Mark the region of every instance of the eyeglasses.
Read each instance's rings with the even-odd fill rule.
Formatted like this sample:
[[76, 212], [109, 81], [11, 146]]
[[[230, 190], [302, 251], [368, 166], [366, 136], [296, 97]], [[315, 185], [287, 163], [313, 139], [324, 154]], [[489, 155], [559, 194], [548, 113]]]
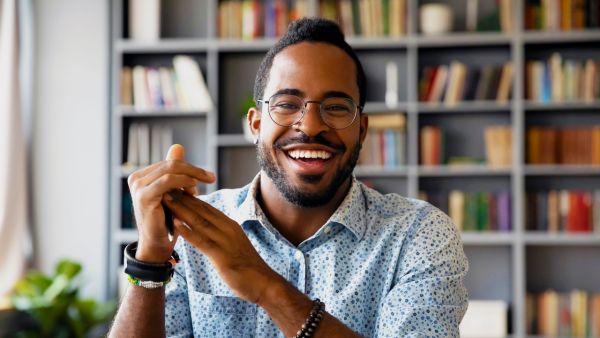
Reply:
[[324, 123], [331, 128], [336, 129], [343, 129], [351, 125], [356, 118], [358, 110], [363, 108], [355, 104], [353, 100], [342, 97], [331, 97], [321, 101], [305, 101], [298, 96], [286, 94], [275, 94], [267, 100], [257, 100], [258, 103], [267, 105], [269, 115], [273, 122], [284, 127], [289, 127], [301, 121], [307, 110], [307, 103], [313, 103], [318, 104], [321, 117]]

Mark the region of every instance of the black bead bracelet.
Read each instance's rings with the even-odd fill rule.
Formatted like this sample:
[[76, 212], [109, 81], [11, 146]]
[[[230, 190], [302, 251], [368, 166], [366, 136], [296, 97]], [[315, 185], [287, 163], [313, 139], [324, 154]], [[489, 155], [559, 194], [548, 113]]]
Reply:
[[325, 304], [317, 298], [313, 302], [313, 306], [311, 310], [309, 315], [304, 323], [301, 328], [293, 338], [308, 338], [312, 337], [317, 328], [319, 324], [323, 318], [325, 310]]

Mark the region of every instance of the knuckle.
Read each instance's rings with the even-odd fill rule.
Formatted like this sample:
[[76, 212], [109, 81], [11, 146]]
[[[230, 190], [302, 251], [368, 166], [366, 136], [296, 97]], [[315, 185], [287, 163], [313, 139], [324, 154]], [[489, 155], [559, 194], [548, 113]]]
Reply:
[[175, 171], [177, 168], [177, 161], [175, 160], [167, 160], [165, 165], [165, 169], [169, 172]]

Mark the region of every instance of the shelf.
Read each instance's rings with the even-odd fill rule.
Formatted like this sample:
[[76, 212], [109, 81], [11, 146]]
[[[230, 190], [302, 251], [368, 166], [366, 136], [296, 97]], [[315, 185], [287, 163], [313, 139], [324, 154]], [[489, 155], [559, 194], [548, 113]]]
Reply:
[[120, 107], [115, 110], [117, 114], [123, 117], [152, 117], [159, 118], [182, 117], [205, 117], [209, 113], [195, 110], [169, 109], [157, 109], [137, 110], [133, 107]]
[[527, 31], [523, 33], [523, 39], [526, 44], [549, 43], [589, 42], [600, 42], [600, 30], [584, 30], [580, 31], [566, 31], [562, 32], [552, 31]]
[[363, 49], [379, 49], [406, 48], [409, 44], [410, 39], [406, 36], [401, 37], [383, 37], [375, 38], [353, 37], [348, 37], [346, 40], [353, 48], [358, 50]]
[[456, 32], [456, 33], [434, 36], [428, 36], [418, 35], [416, 38], [416, 44], [420, 47], [461, 47], [489, 45], [493, 46], [498, 45], [505, 45], [509, 46], [511, 42], [511, 35], [498, 32]]
[[524, 243], [531, 245], [600, 245], [600, 233], [559, 233], [537, 232], [527, 232], [524, 236]]
[[255, 145], [251, 141], [247, 140], [243, 134], [221, 134], [217, 136], [217, 142], [218, 146], [225, 147], [229, 146], [242, 147], [250, 147]]
[[526, 101], [524, 105], [525, 110], [534, 111], [542, 111], [565, 110], [591, 110], [596, 109], [600, 110], [600, 100], [596, 100], [592, 102], [572, 102], [554, 103], [552, 102], [548, 103], [544, 103], [532, 101]]
[[485, 165], [443, 165], [441, 166], [418, 166], [418, 175], [421, 177], [443, 177], [466, 176], [503, 176], [511, 174], [511, 168], [492, 168]]
[[584, 165], [525, 165], [525, 175], [536, 176], [579, 176], [600, 175], [600, 166]]
[[400, 112], [407, 112], [409, 103], [403, 102], [398, 102], [398, 104], [394, 106], [389, 106], [384, 102], [366, 102], [363, 111], [370, 115], [373, 114], [380, 114]]
[[117, 52], [125, 53], [163, 53], [186, 52], [206, 52], [210, 47], [216, 45], [214, 41], [207, 39], [163, 39], [155, 41], [150, 41], [148, 42], [123, 39], [115, 42], [115, 48]]
[[458, 103], [455, 105], [447, 105], [443, 102], [435, 103], [430, 103], [420, 102], [418, 105], [418, 110], [419, 114], [430, 113], [447, 113], [449, 112], [456, 113], [491, 112], [500, 112], [505, 111], [509, 112], [511, 108], [510, 102], [504, 103], [498, 103], [494, 101], [464, 101]]
[[357, 177], [389, 177], [393, 178], [395, 177], [402, 178], [408, 176], [408, 168], [406, 167], [390, 168], [378, 166], [359, 166], [355, 166], [354, 173]]
[[509, 245], [513, 243], [515, 239], [514, 233], [494, 232], [479, 233], [471, 232], [462, 232], [461, 234], [462, 242], [466, 245]]

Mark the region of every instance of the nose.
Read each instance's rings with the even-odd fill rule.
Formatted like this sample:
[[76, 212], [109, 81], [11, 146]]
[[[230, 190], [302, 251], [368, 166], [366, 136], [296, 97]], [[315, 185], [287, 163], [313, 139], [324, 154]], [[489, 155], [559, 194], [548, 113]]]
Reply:
[[321, 117], [320, 110], [320, 104], [316, 102], [307, 102], [304, 108], [305, 112], [302, 119], [293, 125], [293, 129], [301, 131], [308, 136], [312, 137], [317, 135], [324, 131], [328, 131], [329, 127], [325, 124]]

